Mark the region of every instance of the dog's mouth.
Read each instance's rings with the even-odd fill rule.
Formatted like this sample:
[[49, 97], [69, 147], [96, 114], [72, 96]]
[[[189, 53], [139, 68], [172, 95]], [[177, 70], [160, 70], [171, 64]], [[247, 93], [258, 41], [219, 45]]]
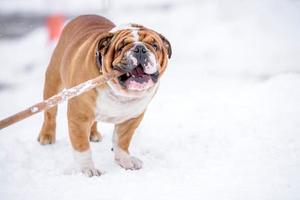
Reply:
[[118, 78], [120, 85], [126, 89], [132, 90], [136, 90], [140, 91], [145, 90], [151, 87], [158, 81], [159, 73], [157, 72], [150, 74], [145, 73], [141, 64], [140, 64], [131, 71], [126, 73]]

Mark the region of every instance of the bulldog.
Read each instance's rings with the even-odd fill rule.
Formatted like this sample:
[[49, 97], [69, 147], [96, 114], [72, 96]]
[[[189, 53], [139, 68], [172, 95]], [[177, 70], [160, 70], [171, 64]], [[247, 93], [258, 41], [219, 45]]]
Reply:
[[[88, 176], [98, 176], [102, 174], [95, 166], [92, 158], [89, 141], [98, 142], [103, 138], [97, 128], [97, 122], [101, 121], [114, 124], [113, 141], [113, 149], [115, 161], [122, 167], [126, 169], [136, 170], [142, 168], [142, 161], [130, 154], [128, 148], [133, 135], [143, 117], [149, 103], [157, 91], [160, 78], [166, 69], [168, 60], [172, 53], [170, 42], [162, 35], [141, 25], [133, 24], [118, 27], [104, 17], [93, 15], [86, 15], [78, 17], [67, 24], [63, 30], [60, 38], [52, 56], [45, 75], [44, 94], [44, 99], [51, 97], [63, 89], [72, 87], [95, 77], [109, 73], [114, 69], [125, 73], [119, 77], [111, 80], [105, 84], [69, 100], [67, 113], [69, 134], [71, 143], [74, 150], [74, 159], [77, 169]], [[44, 112], [44, 121], [38, 139], [39, 143], [43, 145], [55, 143], [57, 106]]]

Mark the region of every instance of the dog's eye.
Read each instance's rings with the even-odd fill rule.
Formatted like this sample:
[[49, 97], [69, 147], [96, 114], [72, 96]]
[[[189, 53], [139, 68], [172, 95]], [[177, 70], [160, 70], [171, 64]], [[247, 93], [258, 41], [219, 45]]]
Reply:
[[124, 45], [123, 45], [117, 48], [118, 53], [119, 52], [123, 50], [122, 49], [124, 48]]
[[125, 43], [120, 43], [122, 44], [118, 45], [118, 48], [116, 50], [119, 52], [121, 52], [126, 45]]
[[158, 47], [157, 43], [152, 43], [151, 45], [157, 52], [158, 48]]

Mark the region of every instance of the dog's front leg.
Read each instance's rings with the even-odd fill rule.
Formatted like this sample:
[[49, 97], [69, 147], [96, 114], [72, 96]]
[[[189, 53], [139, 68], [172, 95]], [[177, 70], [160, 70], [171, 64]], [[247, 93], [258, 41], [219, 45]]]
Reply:
[[93, 111], [91, 105], [82, 98], [81, 100], [80, 97], [69, 100], [68, 105], [68, 122], [70, 139], [74, 150], [74, 159], [76, 166], [77, 170], [79, 170], [83, 173], [88, 176], [101, 176], [101, 171], [95, 168], [90, 148], [89, 139], [91, 130], [94, 120], [94, 116]]
[[135, 118], [131, 119], [119, 124], [116, 124], [115, 126], [113, 138], [113, 150], [115, 154], [115, 161], [122, 167], [126, 169], [136, 170], [142, 168], [142, 161], [135, 157], [130, 155], [128, 150], [130, 142], [134, 133], [136, 129], [140, 123], [143, 117], [144, 113], [141, 114], [141, 115]]

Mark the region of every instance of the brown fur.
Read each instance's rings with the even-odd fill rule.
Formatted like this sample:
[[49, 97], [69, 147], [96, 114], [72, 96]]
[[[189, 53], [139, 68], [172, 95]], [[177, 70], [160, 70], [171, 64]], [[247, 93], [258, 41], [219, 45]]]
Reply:
[[[126, 37], [126, 42], [130, 43], [129, 31], [124, 31], [115, 34], [107, 32], [116, 25], [103, 17], [91, 15], [87, 16], [81, 16], [72, 21], [64, 28], [59, 41], [55, 49], [45, 75], [44, 96], [44, 100], [64, 89], [72, 87], [87, 80], [112, 71], [112, 61], [121, 59], [121, 55], [127, 50], [125, 49], [119, 52], [117, 50], [121, 44], [117, 38], [122, 38]], [[101, 135], [97, 130], [97, 124], [95, 121], [95, 110], [97, 94], [96, 88], [72, 99], [68, 101], [68, 123], [70, 139], [73, 147], [76, 151], [82, 152], [89, 149], [89, 140], [93, 141], [97, 141], [101, 140]], [[115, 125], [115, 130], [118, 136], [118, 144], [120, 148], [127, 152], [131, 138], [143, 117], [144, 113], [137, 117]], [[41, 130], [38, 139], [41, 144], [50, 144], [55, 142], [55, 137], [57, 106], [52, 108], [44, 113], [44, 122]], [[161, 53], [157, 54], [157, 59], [161, 66], [160, 73], [163, 73], [167, 64], [168, 49], [162, 46], [164, 42], [162, 38], [154, 34], [150, 37], [143, 34], [143, 29], [141, 36], [141, 40], [154, 40], [159, 41]], [[105, 54], [104, 65], [101, 73], [96, 62], [96, 49], [100, 50], [101, 54]], [[99, 90], [106, 90], [109, 85], [103, 85]], [[107, 45], [100, 46], [106, 43], [110, 43], [111, 48], [107, 48]], [[128, 44], [127, 49], [131, 47]]]
[[139, 125], [142, 119], [143, 119], [144, 113], [141, 114], [141, 115], [136, 118], [131, 119], [122, 123], [115, 125], [115, 130], [118, 136], [118, 146], [123, 150], [128, 153], [129, 152], [128, 149], [131, 139], [136, 129]]
[[[60, 91], [64, 87], [69, 88], [87, 80], [100, 75], [100, 73], [96, 64], [95, 53], [99, 39], [109, 30], [114, 27], [113, 23], [102, 17], [98, 16], [86, 16], [82, 17], [79, 17], [68, 24], [63, 31], [57, 46], [54, 52], [46, 72], [44, 92], [44, 99], [46, 99]], [[79, 151], [83, 151], [89, 148], [89, 134], [98, 133], [95, 126], [91, 129], [95, 118], [94, 113], [96, 96], [97, 94], [95, 90], [92, 90], [73, 99], [68, 101], [68, 116], [69, 132], [73, 148]], [[39, 142], [42, 144], [55, 143], [55, 130], [57, 107], [55, 107], [45, 112], [44, 117], [44, 123], [39, 136]]]

